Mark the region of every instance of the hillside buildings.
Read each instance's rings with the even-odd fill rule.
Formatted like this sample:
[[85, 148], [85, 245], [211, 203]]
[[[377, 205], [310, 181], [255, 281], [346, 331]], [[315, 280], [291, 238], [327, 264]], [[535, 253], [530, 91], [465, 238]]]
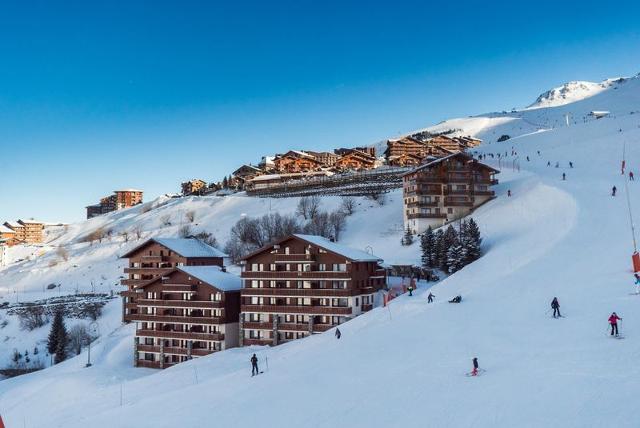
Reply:
[[134, 189], [115, 190], [112, 195], [101, 198], [99, 204], [91, 205], [86, 207], [87, 215], [87, 219], [100, 215], [134, 206], [142, 203], [143, 199], [143, 191]]
[[204, 180], [198, 179], [194, 179], [186, 182], [181, 183], [181, 191], [183, 196], [194, 195], [200, 195], [204, 193], [207, 188], [207, 184]]
[[295, 234], [269, 245], [246, 256], [242, 261], [243, 269], [241, 276], [243, 281], [240, 326], [240, 345], [275, 345], [315, 333], [323, 332], [373, 308], [376, 293], [386, 285], [386, 274], [380, 265], [381, 259], [371, 254], [335, 243], [318, 236]]
[[172, 268], [164, 274], [142, 284], [135, 291], [139, 295], [136, 300], [137, 312], [126, 317], [136, 323], [134, 358], [134, 366], [156, 368], [164, 368], [191, 359], [238, 346], [238, 321], [239, 317], [241, 280], [238, 276], [228, 273], [220, 266], [185, 266]]
[[44, 233], [45, 223], [41, 221], [21, 219], [17, 221], [8, 221], [4, 223], [2, 228], [0, 228], [0, 239], [5, 239], [6, 245], [29, 244], [38, 244], [44, 242]]
[[423, 233], [429, 226], [436, 228], [467, 215], [477, 207], [494, 198], [495, 194], [490, 190], [490, 186], [498, 183], [494, 177], [499, 171], [474, 159], [465, 153], [460, 152], [433, 160], [417, 168], [403, 176], [404, 227], [418, 234]]

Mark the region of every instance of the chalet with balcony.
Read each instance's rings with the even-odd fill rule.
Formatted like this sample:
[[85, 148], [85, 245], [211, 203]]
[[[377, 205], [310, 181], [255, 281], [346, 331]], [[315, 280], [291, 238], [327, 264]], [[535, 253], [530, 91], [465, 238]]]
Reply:
[[353, 149], [341, 155], [335, 164], [335, 167], [340, 170], [366, 170], [376, 168], [376, 158], [367, 153]]
[[16, 240], [16, 231], [4, 225], [0, 225], [0, 243], [4, 243], [4, 245], [9, 246], [15, 245], [15, 244], [19, 242]]
[[44, 242], [44, 233], [45, 223], [41, 221], [21, 219], [17, 221], [11, 221], [5, 222], [1, 231], [0, 232], [0, 239], [4, 236], [7, 240], [8, 245], [25, 244], [38, 244]]
[[466, 216], [479, 206], [494, 198], [496, 194], [489, 188], [497, 182], [495, 176], [499, 171], [487, 165], [480, 163], [471, 156], [463, 152], [458, 152], [429, 162], [417, 168], [403, 176], [404, 222], [404, 227], [418, 234], [423, 233], [429, 226], [436, 228]]
[[403, 154], [396, 156], [389, 157], [387, 160], [387, 164], [391, 166], [398, 167], [414, 167], [419, 166], [422, 162], [423, 158], [419, 156], [414, 154], [409, 153], [407, 154]]
[[427, 145], [423, 142], [411, 137], [404, 137], [397, 139], [391, 139], [387, 141], [387, 147], [385, 154], [387, 161], [391, 158], [409, 154], [423, 158], [427, 156]]
[[204, 180], [198, 179], [194, 179], [186, 182], [181, 183], [181, 191], [184, 196], [193, 195], [201, 195], [207, 192], [207, 184]]
[[313, 156], [325, 167], [333, 167], [340, 156], [334, 153], [328, 152], [321, 152], [307, 151], [307, 153]]
[[334, 153], [337, 155], [342, 156], [353, 150], [355, 150], [366, 153], [375, 158], [376, 156], [376, 150], [374, 146], [358, 146], [360, 147], [348, 148], [342, 148], [334, 149]]
[[101, 198], [99, 203], [85, 207], [86, 209], [87, 219], [100, 215], [134, 206], [142, 203], [143, 199], [143, 191], [134, 189], [115, 190], [112, 195]]
[[232, 177], [236, 180], [238, 185], [242, 187], [246, 181], [258, 176], [265, 174], [264, 170], [258, 167], [249, 164], [245, 164], [237, 169], [232, 173]]
[[277, 172], [286, 173], [296, 173], [314, 171], [318, 170], [323, 167], [323, 164], [312, 155], [308, 153], [300, 151], [292, 150], [284, 154], [277, 155], [274, 160], [274, 167]]
[[191, 238], [152, 238], [121, 256], [128, 259], [128, 264], [124, 271], [128, 278], [121, 280], [121, 284], [128, 287], [127, 291], [122, 292], [123, 302], [123, 321], [129, 321], [128, 315], [136, 314], [138, 310], [136, 299], [138, 295], [136, 289], [154, 279], [161, 278], [176, 268], [187, 266], [224, 266], [224, 259], [227, 255], [199, 240]]
[[356, 316], [373, 308], [378, 293], [386, 284], [386, 272], [379, 264], [383, 261], [374, 255], [336, 243], [319, 236], [295, 234], [280, 240], [246, 256], [243, 260], [240, 327], [240, 346], [253, 345], [274, 345], [328, 330]]
[[241, 280], [238, 276], [226, 272], [224, 268], [219, 266], [181, 266], [169, 270], [168, 272], [145, 283], [135, 289], [137, 312], [126, 316], [126, 320], [136, 323], [134, 358], [134, 366], [157, 368], [165, 368], [187, 360], [238, 346]]

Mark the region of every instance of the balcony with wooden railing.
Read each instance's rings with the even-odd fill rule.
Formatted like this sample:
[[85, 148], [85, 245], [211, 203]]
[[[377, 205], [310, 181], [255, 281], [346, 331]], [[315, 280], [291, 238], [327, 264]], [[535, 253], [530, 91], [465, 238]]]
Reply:
[[[139, 352], [158, 353], [159, 355], [162, 351], [164, 354], [175, 355], [189, 355], [188, 348], [178, 347], [166, 347], [162, 348], [158, 345], [141, 345], [136, 346], [136, 350]], [[203, 356], [211, 354], [216, 351], [202, 348], [191, 348], [191, 356]]]
[[163, 299], [165, 300], [157, 299], [138, 299], [137, 302], [138, 306], [151, 307], [162, 307], [185, 308], [202, 308], [207, 309], [224, 307], [224, 303], [221, 301], [195, 300], [177, 300]]
[[240, 275], [244, 279], [268, 279], [275, 280], [280, 279], [284, 280], [291, 279], [325, 279], [346, 280], [350, 280], [350, 273], [343, 271], [245, 271]]
[[245, 288], [241, 290], [241, 296], [272, 296], [295, 297], [348, 297], [356, 294], [356, 290], [346, 289], [309, 288]]
[[274, 259], [276, 263], [296, 262], [305, 263], [315, 263], [317, 259], [317, 256], [312, 254], [279, 254], [275, 253], [277, 254], [273, 254]]
[[456, 206], [471, 207], [473, 206], [473, 202], [469, 200], [458, 200], [450, 198], [445, 198], [445, 203], [444, 201], [445, 206]]
[[241, 312], [273, 313], [305, 314], [319, 315], [352, 315], [352, 307], [337, 307], [313, 305], [248, 305], [241, 305]]
[[184, 293], [197, 291], [197, 285], [193, 284], [163, 284], [161, 291], [164, 293], [169, 293], [182, 292]]
[[159, 276], [172, 270], [174, 268], [168, 267], [169, 268], [153, 267], [124, 267], [124, 273], [127, 274], [151, 275]]
[[406, 216], [410, 219], [430, 218], [437, 219], [443, 219], [447, 218], [447, 215], [443, 213], [410, 213]]
[[224, 323], [224, 319], [221, 317], [188, 316], [165, 315], [143, 314], [130, 314], [125, 316], [130, 318], [129, 321], [149, 322], [153, 322], [167, 324], [186, 324], [209, 325], [218, 325]]
[[269, 339], [269, 338], [265, 339], [251, 338], [243, 338], [243, 346], [247, 346], [256, 345], [260, 346], [271, 345], [273, 344], [273, 339]]
[[185, 332], [148, 329], [140, 329], [135, 332], [137, 337], [147, 337], [169, 339], [197, 340], [204, 341], [220, 341], [224, 340], [224, 333]]

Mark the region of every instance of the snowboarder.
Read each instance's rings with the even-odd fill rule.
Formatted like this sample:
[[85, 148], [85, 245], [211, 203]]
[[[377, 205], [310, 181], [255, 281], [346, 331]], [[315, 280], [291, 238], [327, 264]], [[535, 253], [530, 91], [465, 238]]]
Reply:
[[551, 162], [549, 161], [548, 160], [547, 167], [550, 167], [551, 166]]
[[539, 157], [540, 155], [541, 154], [539, 150], [538, 149], [537, 153]]
[[463, 298], [459, 295], [457, 296], [456, 296], [451, 300], [447, 301], [450, 303], [460, 303], [462, 299]]
[[570, 168], [573, 168], [573, 162], [570, 161], [569, 164]]
[[511, 191], [512, 190], [508, 189], [507, 194], [508, 197], [511, 197]]
[[530, 160], [528, 155], [526, 158], [527, 162], [531, 161]]
[[413, 285], [409, 285], [408, 287], [409, 295], [410, 296], [414, 295], [412, 294], [414, 287], [413, 289]]
[[617, 189], [615, 185], [612, 188], [612, 192], [611, 196], [614, 197], [616, 196], [616, 193]]
[[630, 181], [634, 181], [634, 175], [632, 171], [630, 171], [629, 174], [629, 179]]
[[341, 333], [339, 329], [340, 328], [336, 328], [335, 335], [336, 339], [340, 339], [341, 337]]
[[565, 181], [566, 179], [566, 175], [564, 172], [562, 175], [562, 180]]
[[608, 320], [611, 326], [611, 336], [614, 336], [614, 332], [615, 332], [615, 336], [618, 336], [618, 327], [617, 322], [618, 320], [622, 320], [622, 318], [618, 317], [615, 311], [611, 315]]
[[252, 365], [252, 377], [259, 374], [258, 363], [258, 359], [255, 353], [254, 353], [250, 360]]
[[634, 273], [635, 281], [636, 290], [636, 294], [640, 294], [640, 275], [637, 274], [639, 273]]
[[551, 307], [553, 310], [553, 317], [556, 318], [561, 317], [560, 310], [559, 311], [560, 306], [557, 297], [554, 297], [551, 303]]
[[473, 365], [473, 369], [471, 373], [471, 376], [477, 376], [479, 368], [478, 359], [479, 358], [475, 357], [472, 360]]
[[433, 298], [436, 296], [434, 295], [430, 292], [429, 291], [428, 298], [428, 303], [432, 303], [433, 302]]

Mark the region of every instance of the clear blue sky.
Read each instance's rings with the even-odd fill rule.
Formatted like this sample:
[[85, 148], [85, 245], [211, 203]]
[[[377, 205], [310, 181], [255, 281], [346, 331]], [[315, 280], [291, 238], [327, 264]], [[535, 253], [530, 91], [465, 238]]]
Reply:
[[27, 217], [68, 222], [84, 218], [84, 206], [120, 187], [143, 188], [147, 200], [162, 193], [178, 191], [180, 181], [188, 178], [219, 179], [244, 162], [258, 162], [261, 155], [294, 148], [321, 149], [371, 143], [452, 117], [525, 106], [541, 92], [570, 80], [594, 80], [640, 73], [640, 7], [637, 2], [536, 2], [496, 4], [489, 2], [382, 2], [294, 1], [287, 2], [235, 1], [225, 5], [212, 1], [84, 2], [4, 2], [0, 7], [0, 219]]

